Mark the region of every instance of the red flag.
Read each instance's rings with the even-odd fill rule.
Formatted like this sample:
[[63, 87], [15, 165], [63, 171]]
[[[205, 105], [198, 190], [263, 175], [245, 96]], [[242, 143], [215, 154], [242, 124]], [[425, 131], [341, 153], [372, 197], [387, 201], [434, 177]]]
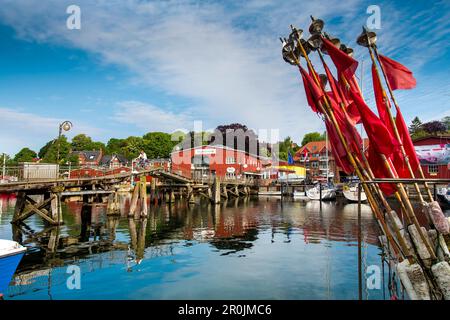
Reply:
[[[368, 154], [367, 158], [371, 169], [373, 173], [375, 178], [391, 178], [391, 177], [387, 169], [381, 156], [371, 142], [369, 147]], [[381, 190], [388, 196], [392, 194], [397, 190], [394, 184], [386, 183], [380, 183], [379, 185]]]
[[[380, 79], [377, 73], [374, 65], [372, 65], [372, 74], [375, 98], [380, 119], [385, 123], [387, 128], [393, 137], [396, 137], [387, 108], [391, 108], [390, 102], [384, 94], [380, 83]], [[410, 162], [413, 172], [417, 170], [419, 163], [415, 150], [406, 125], [399, 109], [397, 109], [397, 116], [395, 122], [400, 138], [399, 144], [403, 144], [403, 146]], [[392, 154], [391, 159], [397, 173], [400, 178], [412, 178], [403, 155], [400, 150]]]
[[361, 160], [362, 158], [361, 152], [362, 140], [352, 121], [350, 119], [342, 110], [337, 104], [334, 98], [334, 96], [331, 92], [327, 93], [330, 98], [334, 116], [337, 124], [343, 136], [350, 151], [355, 155]]
[[352, 97], [354, 102], [358, 108], [359, 112], [361, 116], [361, 120], [364, 126], [366, 132], [370, 141], [370, 145], [378, 152], [383, 154], [387, 157], [389, 157], [395, 152], [399, 150], [399, 144], [397, 140], [393, 138], [391, 133], [388, 130], [382, 121], [373, 113], [360, 96], [360, 95], [355, 92], [351, 91]]
[[390, 86], [392, 90], [401, 89], [413, 89], [416, 85], [416, 80], [413, 75], [412, 71], [411, 71], [403, 65], [383, 55], [379, 55], [379, 59], [382, 65], [387, 77]]
[[340, 90], [338, 88], [338, 84], [336, 80], [329, 69], [326, 63], [323, 64], [325, 70], [331, 90], [333, 92], [336, 103], [339, 105], [343, 103]]
[[352, 101], [348, 106], [346, 110], [349, 117], [353, 124], [353, 125], [361, 123], [361, 115], [360, 115], [358, 110], [356, 104]]
[[299, 65], [300, 74], [301, 72], [304, 87], [307, 100], [308, 104], [312, 109], [316, 113], [320, 112], [319, 103], [323, 97], [324, 95], [322, 91], [316, 84], [309, 74], [300, 66]]
[[330, 57], [335, 65], [337, 69], [339, 74], [346, 75], [347, 79], [352, 77], [356, 70], [358, 65], [358, 61], [357, 61], [335, 46], [334, 46], [332, 42], [327, 39], [322, 37], [323, 43]]
[[339, 167], [347, 174], [351, 174], [353, 171], [353, 167], [348, 160], [346, 151], [340, 140], [335, 128], [326, 118], [325, 122], [328, 135], [330, 141], [331, 151], [338, 167]]
[[[401, 112], [399, 108], [397, 108], [397, 113], [395, 121], [398, 132], [410, 164], [413, 172], [416, 172], [420, 165], [419, 159], [418, 158], [411, 138], [409, 134], [408, 128], [404, 120]], [[409, 176], [409, 172], [408, 170], [408, 178]]]
[[387, 108], [391, 107], [389, 100], [385, 95], [381, 86], [381, 80], [376, 72], [375, 65], [372, 65], [372, 72], [373, 88], [377, 107], [378, 111], [379, 117], [387, 127], [393, 137], [395, 137], [395, 134], [391, 124], [390, 116], [389, 116]]

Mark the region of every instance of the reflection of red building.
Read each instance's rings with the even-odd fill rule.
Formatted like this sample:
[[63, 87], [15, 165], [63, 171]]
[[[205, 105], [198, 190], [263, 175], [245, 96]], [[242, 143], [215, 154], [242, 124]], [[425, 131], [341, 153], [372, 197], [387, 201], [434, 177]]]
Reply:
[[70, 174], [70, 178], [81, 178], [98, 177], [117, 174], [129, 172], [131, 171], [131, 169], [127, 167], [121, 167], [113, 169], [94, 168], [90, 167], [85, 167], [87, 168], [83, 168], [71, 170]]
[[231, 148], [221, 145], [206, 145], [172, 152], [171, 156], [172, 164], [172, 172], [191, 178], [200, 179], [204, 177], [215, 176], [222, 178], [243, 178], [246, 174], [250, 175], [261, 172], [262, 164], [261, 158], [256, 155], [251, 154], [244, 151]]
[[450, 178], [449, 158], [450, 152], [450, 135], [442, 135], [440, 136], [431, 136], [415, 139], [413, 142], [421, 164], [422, 170], [426, 178]]

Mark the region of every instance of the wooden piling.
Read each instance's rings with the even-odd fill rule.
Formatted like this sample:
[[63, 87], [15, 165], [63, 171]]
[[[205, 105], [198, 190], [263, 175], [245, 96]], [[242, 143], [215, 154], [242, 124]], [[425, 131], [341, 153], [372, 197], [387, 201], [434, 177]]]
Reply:
[[219, 204], [221, 200], [220, 187], [220, 182], [218, 177], [215, 177], [214, 182], [212, 188], [212, 197], [211, 199], [212, 203], [217, 204]]

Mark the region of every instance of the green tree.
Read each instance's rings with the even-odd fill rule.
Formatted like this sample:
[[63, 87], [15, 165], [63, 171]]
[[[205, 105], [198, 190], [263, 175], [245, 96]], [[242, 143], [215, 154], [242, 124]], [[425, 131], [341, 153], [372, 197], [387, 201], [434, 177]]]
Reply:
[[422, 123], [418, 117], [416, 116], [412, 121], [411, 125], [409, 127], [409, 132], [411, 136], [412, 136], [419, 132], [423, 130], [422, 127]]
[[166, 158], [170, 157], [170, 153], [171, 153], [174, 146], [176, 145], [177, 141], [172, 141], [171, 135], [166, 133], [160, 132], [149, 132], [143, 136], [143, 148], [146, 153], [148, 158]]
[[96, 142], [92, 142], [89, 149], [87, 149], [91, 151], [98, 150], [103, 150], [101, 151], [106, 152], [107, 149], [105, 144], [103, 142], [97, 141]]
[[448, 116], [444, 117], [441, 121], [446, 127], [448, 132], [449, 130], [450, 132], [450, 116]]
[[277, 143], [274, 147], [275, 151], [278, 146], [278, 158], [281, 160], [287, 161], [289, 152], [290, 151], [293, 157], [295, 153], [299, 149], [298, 145], [288, 136], [284, 140]]
[[125, 139], [123, 139], [111, 138], [107, 143], [106, 148], [106, 152], [109, 154], [122, 154], [123, 150], [123, 149], [126, 145], [126, 143]]
[[90, 151], [93, 142], [91, 138], [85, 134], [78, 134], [72, 138], [71, 146], [73, 151]]
[[104, 152], [106, 151], [106, 147], [104, 143], [100, 142], [93, 141], [90, 137], [85, 134], [79, 134], [74, 137], [73, 137], [71, 145], [73, 151], [88, 151], [101, 150]]
[[144, 141], [141, 137], [131, 136], [125, 139], [125, 145], [121, 148], [121, 152], [119, 152], [129, 160], [131, 160], [139, 155], [140, 150], [144, 149]]
[[325, 138], [324, 134], [320, 134], [319, 132], [312, 132], [304, 135], [301, 145], [303, 146], [310, 142], [315, 141], [321, 141], [325, 140]]
[[25, 147], [26, 148], [23, 148], [16, 154], [14, 158], [14, 162], [18, 163], [21, 162], [31, 162], [34, 158], [38, 157], [37, 156], [36, 152], [30, 149]]
[[12, 157], [5, 153], [1, 154], [0, 155], [0, 165], [3, 165], [3, 162], [5, 162], [5, 165], [8, 166], [16, 166], [17, 164], [17, 163]]
[[44, 158], [44, 156], [45, 156], [52, 145], [55, 144], [57, 139], [54, 139], [48, 142], [39, 150], [38, 155], [39, 158]]
[[[58, 144], [57, 139], [50, 141], [40, 150], [39, 155], [43, 160], [44, 162], [51, 163], [57, 163], [57, 156]], [[59, 142], [60, 146], [60, 159], [59, 164], [64, 164], [71, 160], [70, 159], [74, 160], [74, 158], [71, 154], [71, 145], [68, 141], [66, 136], [62, 135]]]

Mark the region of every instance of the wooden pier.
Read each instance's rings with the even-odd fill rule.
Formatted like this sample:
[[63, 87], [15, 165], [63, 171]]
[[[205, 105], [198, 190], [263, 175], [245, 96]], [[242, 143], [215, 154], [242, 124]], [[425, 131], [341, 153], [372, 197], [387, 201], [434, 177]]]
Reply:
[[[148, 204], [155, 205], [164, 202], [169, 204], [175, 202], [176, 197], [193, 204], [197, 198], [207, 198], [214, 204], [220, 203], [222, 199], [245, 196], [256, 193], [255, 184], [244, 180], [221, 180], [217, 177], [203, 181], [195, 181], [160, 168], [130, 173], [123, 173], [107, 176], [71, 179], [48, 179], [21, 181], [4, 184], [0, 184], [0, 193], [17, 193], [17, 200], [12, 223], [19, 224], [36, 213], [50, 225], [59, 225], [63, 223], [61, 204], [65, 199], [76, 199], [87, 203], [102, 202], [107, 202], [107, 214], [112, 215], [119, 213], [118, 194], [120, 190], [120, 185], [127, 183], [131, 185], [132, 193], [129, 215], [138, 218], [147, 216]], [[151, 177], [151, 183], [146, 177]]]

